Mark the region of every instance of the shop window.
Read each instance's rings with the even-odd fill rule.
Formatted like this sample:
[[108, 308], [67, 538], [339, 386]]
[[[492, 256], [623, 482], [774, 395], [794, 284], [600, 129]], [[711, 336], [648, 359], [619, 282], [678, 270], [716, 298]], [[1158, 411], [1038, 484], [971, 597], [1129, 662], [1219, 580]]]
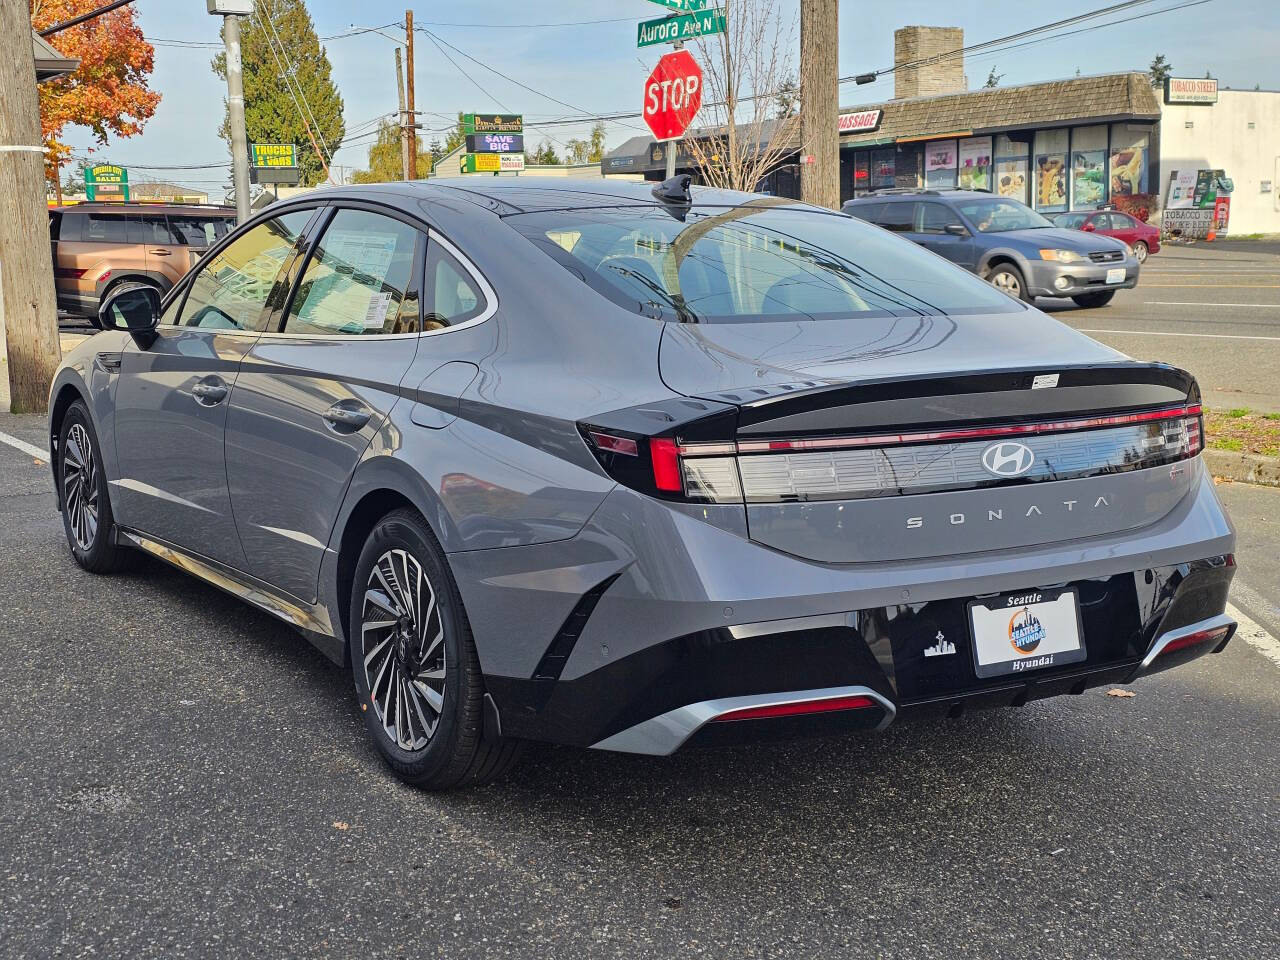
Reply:
[[870, 189], [870, 174], [869, 170], [870, 154], [866, 152], [859, 152], [854, 156], [853, 183], [855, 196], [865, 195]]
[[952, 140], [931, 142], [925, 145], [925, 171], [926, 187], [933, 189], [954, 189], [957, 181], [957, 140]]
[[1041, 212], [1058, 212], [1067, 210], [1067, 156], [1068, 130], [1039, 131], [1035, 136], [1034, 185], [1034, 207]]
[[1099, 126], [1078, 128], [1072, 131], [1071, 150], [1071, 204], [1072, 208], [1091, 209], [1105, 203], [1108, 197], [1107, 174], [1107, 127]]
[[992, 188], [992, 137], [980, 137], [960, 140], [958, 147], [958, 160], [959, 164], [958, 183], [960, 189], [990, 192]]
[[994, 192], [1001, 196], [1017, 200], [1023, 203], [1029, 203], [1028, 188], [1028, 157], [1030, 145], [1026, 142], [1012, 139], [1005, 135], [1000, 135], [995, 138], [995, 157]]
[[923, 161], [923, 150], [919, 144], [906, 144], [898, 146], [895, 152], [895, 181], [894, 186], [898, 188], [913, 189], [921, 188], [924, 184], [922, 167]]
[[895, 152], [892, 148], [887, 150], [877, 150], [872, 152], [870, 156], [870, 174], [871, 186], [873, 190], [895, 187]]
[[1133, 130], [1129, 124], [1117, 124], [1112, 126], [1109, 178], [1112, 198], [1149, 193], [1148, 169], [1150, 145], [1149, 130]]

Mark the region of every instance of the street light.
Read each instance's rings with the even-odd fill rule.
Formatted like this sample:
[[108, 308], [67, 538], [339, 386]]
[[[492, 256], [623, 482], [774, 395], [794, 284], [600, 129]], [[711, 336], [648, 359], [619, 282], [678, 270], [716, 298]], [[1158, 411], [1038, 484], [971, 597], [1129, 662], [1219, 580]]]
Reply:
[[254, 0], [207, 0], [207, 12], [224, 17], [224, 39], [227, 69], [229, 125], [232, 145], [233, 179], [238, 223], [243, 223], [250, 216], [249, 179], [249, 162], [245, 118], [241, 51], [240, 18], [250, 16], [254, 10]]

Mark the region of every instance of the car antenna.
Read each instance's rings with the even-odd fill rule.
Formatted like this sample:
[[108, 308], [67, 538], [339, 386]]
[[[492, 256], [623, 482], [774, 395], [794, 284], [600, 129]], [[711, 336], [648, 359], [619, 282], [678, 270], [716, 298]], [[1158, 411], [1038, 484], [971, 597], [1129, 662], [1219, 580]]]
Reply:
[[[652, 195], [665, 205], [679, 207], [692, 207], [692, 198], [690, 188], [693, 177], [688, 174], [679, 174], [663, 181], [652, 188]], [[685, 211], [680, 211], [679, 219], [683, 220]]]

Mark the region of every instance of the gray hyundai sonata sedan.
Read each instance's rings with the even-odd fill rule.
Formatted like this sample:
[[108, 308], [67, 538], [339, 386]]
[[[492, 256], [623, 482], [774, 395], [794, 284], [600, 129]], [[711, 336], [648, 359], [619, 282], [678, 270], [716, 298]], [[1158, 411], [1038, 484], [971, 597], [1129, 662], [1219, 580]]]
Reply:
[[56, 487], [71, 551], [84, 569], [106, 574], [141, 552], [161, 558], [292, 624], [351, 674], [370, 740], [398, 777], [434, 790], [493, 779], [527, 739], [662, 756], [688, 745], [878, 729], [903, 716], [944, 716], [1125, 682], [1225, 647], [1236, 626], [1225, 613], [1235, 537], [1203, 465], [1200, 391], [1185, 371], [1120, 355], [909, 242], [852, 218], [783, 199], [691, 188], [686, 177], [655, 185], [494, 178], [332, 189], [274, 205], [220, 242], [162, 302], [150, 287], [118, 290], [103, 306], [103, 332], [69, 353], [52, 386], [50, 429]]

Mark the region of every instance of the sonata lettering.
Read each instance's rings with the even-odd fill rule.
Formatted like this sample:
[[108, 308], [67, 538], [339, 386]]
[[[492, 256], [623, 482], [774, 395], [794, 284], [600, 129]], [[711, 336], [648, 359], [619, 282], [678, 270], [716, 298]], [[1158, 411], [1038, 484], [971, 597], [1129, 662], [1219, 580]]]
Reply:
[[[926, 518], [922, 516], [913, 516], [906, 518], [906, 528], [914, 530], [923, 528], [926, 524]], [[948, 519], [949, 525], [958, 526], [968, 523], [970, 519], [968, 514], [956, 512], [949, 515]], [[1003, 508], [987, 510], [987, 522], [993, 522], [1005, 520]], [[1112, 502], [1108, 496], [1097, 496], [1092, 509], [1111, 508]], [[1033, 504], [1028, 507], [1023, 518], [1029, 518], [1035, 516], [1044, 516], [1044, 510], [1039, 505]], [[1075, 500], [1064, 500], [1060, 502], [1067, 512], [1074, 512], [1076, 506], [1081, 501]]]

